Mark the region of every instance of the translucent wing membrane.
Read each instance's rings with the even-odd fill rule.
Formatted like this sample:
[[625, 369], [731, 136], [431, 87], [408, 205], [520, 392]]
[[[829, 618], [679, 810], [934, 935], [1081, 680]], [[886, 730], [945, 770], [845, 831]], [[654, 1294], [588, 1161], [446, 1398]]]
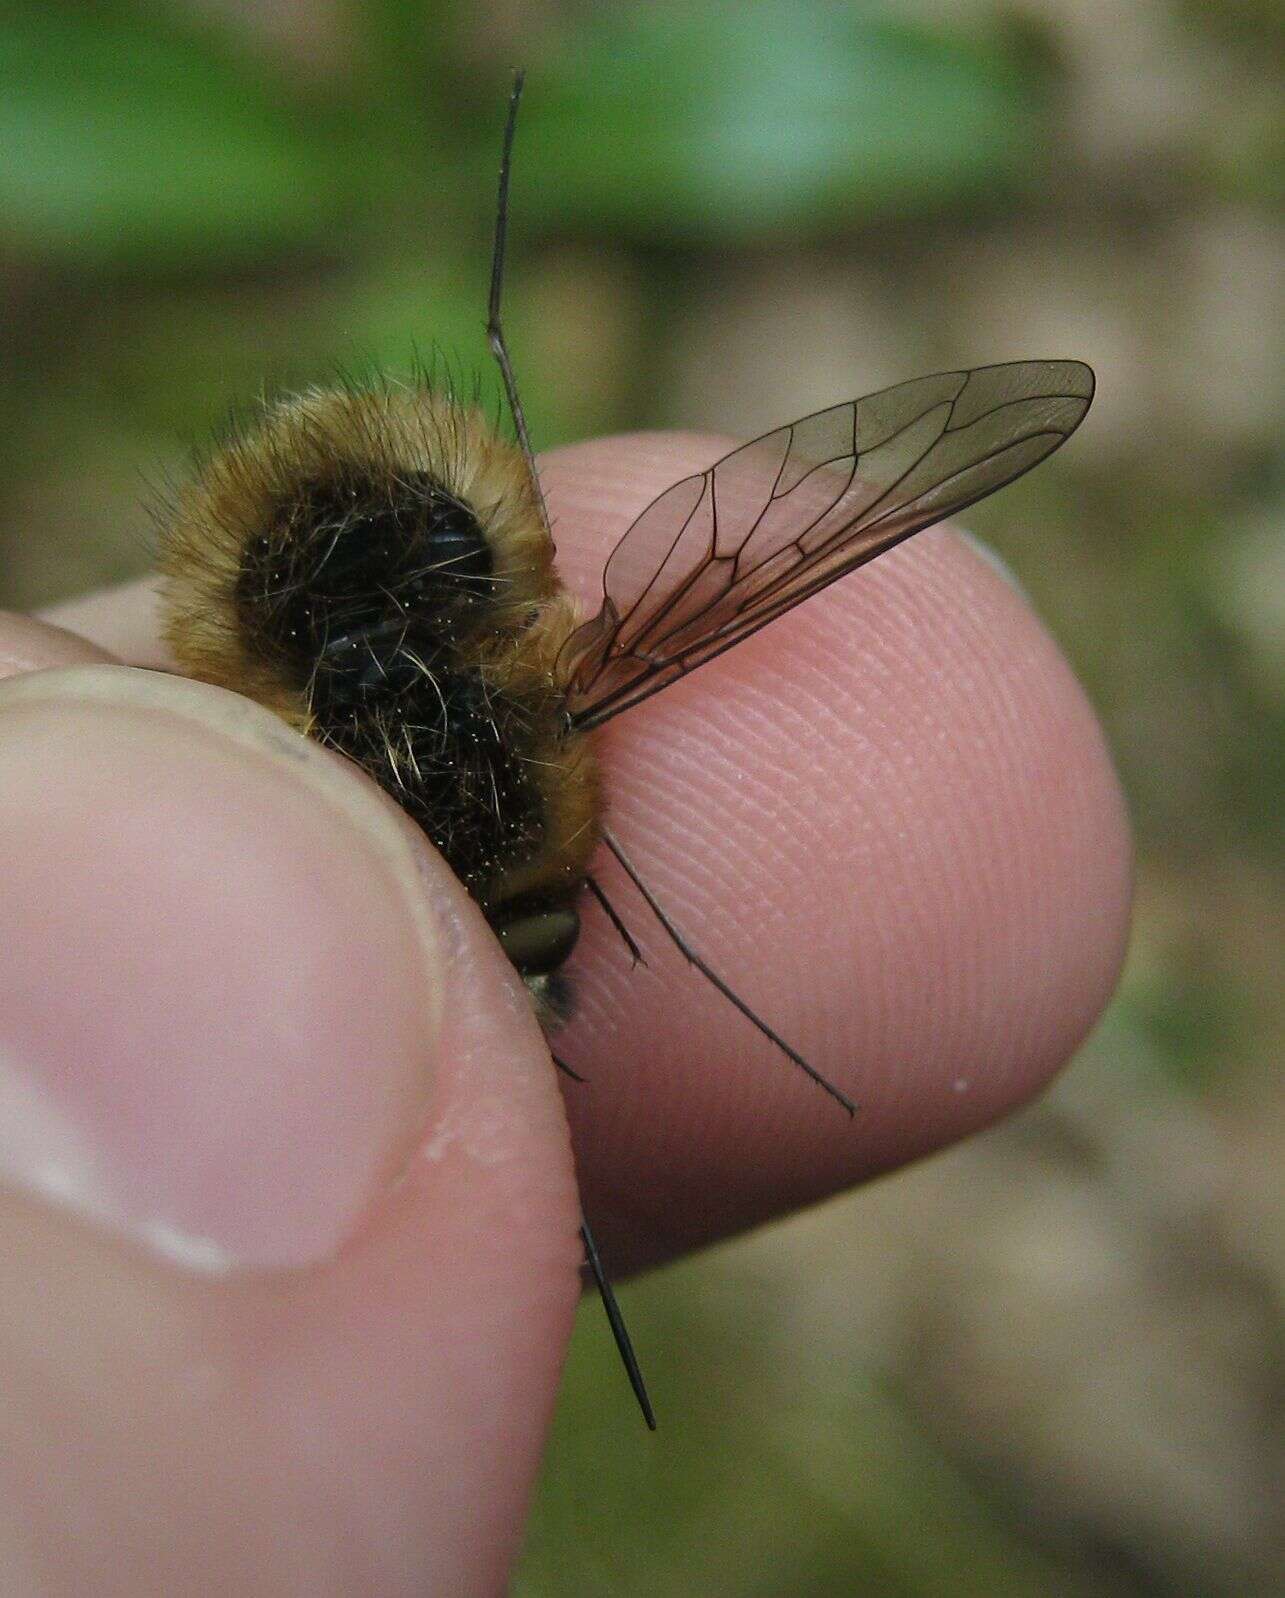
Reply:
[[639, 515], [607, 562], [602, 609], [567, 640], [561, 663], [574, 726], [590, 728], [640, 701], [741, 640], [810, 595], [906, 538], [1000, 488], [1054, 452], [1077, 427], [1092, 400], [1094, 381], [1090, 368], [1076, 361], [1043, 361], [1006, 364], [924, 377], [814, 414], [739, 448], [704, 472], [676, 483]]

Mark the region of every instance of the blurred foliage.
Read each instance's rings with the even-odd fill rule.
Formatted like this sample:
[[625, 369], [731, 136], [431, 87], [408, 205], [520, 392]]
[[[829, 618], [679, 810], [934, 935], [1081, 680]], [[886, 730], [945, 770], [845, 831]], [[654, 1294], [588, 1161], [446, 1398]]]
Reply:
[[[550, 1457], [564, 1467], [546, 1472], [518, 1595], [590, 1590], [624, 1598], [632, 1594], [862, 1592], [944, 1598], [1034, 1598], [1048, 1593], [1054, 1574], [944, 1459], [893, 1397], [870, 1385], [859, 1370], [836, 1371], [825, 1423], [818, 1428], [805, 1360], [773, 1365], [782, 1329], [762, 1283], [709, 1271], [704, 1261], [671, 1270], [669, 1293], [629, 1298], [630, 1325], [650, 1349], [682, 1442], [637, 1436], [623, 1415], [612, 1434], [601, 1417], [617, 1413], [619, 1372], [602, 1358], [600, 1313], [582, 1317], [573, 1348], [573, 1371], [555, 1428]], [[583, 1549], [574, 1583], [567, 1582], [567, 1549]], [[710, 1453], [687, 1440], [707, 1438]]]
[[211, 30], [200, 30], [174, 15], [158, 27], [140, 8], [108, 5], [89, 8], [22, 5], [6, 13], [0, 36], [0, 205], [11, 240], [43, 256], [149, 274], [192, 262], [227, 266], [297, 247], [336, 223], [355, 174], [324, 101], [305, 107], [282, 83]]
[[[0, 466], [0, 599], [25, 608], [144, 571], [150, 555], [145, 489], [261, 390], [434, 359], [498, 403], [482, 332], [497, 149], [511, 62], [530, 68], [517, 153], [508, 321], [528, 409], [541, 445], [624, 426], [692, 424], [744, 434], [932, 364], [1072, 353], [1099, 367], [1099, 399], [1073, 450], [969, 516], [1020, 573], [1102, 710], [1139, 826], [1138, 932], [1121, 994], [1099, 1038], [1047, 1110], [843, 1207], [822, 1212], [625, 1290], [665, 1423], [659, 1441], [640, 1436], [594, 1304], [577, 1338], [520, 1589], [524, 1593], [1226, 1594], [1258, 1591], [1257, 1458], [1248, 1423], [1214, 1452], [1215, 1419], [1174, 1441], [1156, 1393], [1168, 1375], [1207, 1380], [1213, 1417], [1272, 1390], [1258, 1301], [1283, 1291], [1268, 1215], [1285, 1139], [1274, 1073], [1285, 1031], [1279, 979], [1280, 806], [1285, 688], [1278, 385], [1280, 133], [1277, 8], [1247, 0], [1074, 8], [983, 0], [860, 7], [809, 0], [491, 9], [398, 0], [10, 3], [0, 33]], [[1084, 1263], [1026, 1278], [1003, 1249], [1019, 1218], [1058, 1201], [1041, 1246], [1079, 1235], [1119, 1299], [1089, 1298]], [[1062, 1410], [1085, 1319], [1121, 1307], [1112, 1360], [1126, 1399]], [[854, 1253], [882, 1215], [889, 1243], [826, 1318], [816, 1266]], [[898, 1262], [896, 1333], [873, 1341], [844, 1318]], [[1001, 1416], [989, 1430], [961, 1395], [955, 1369], [984, 1370], [1003, 1370]], [[1229, 1355], [1156, 1356], [1188, 1317], [1228, 1340]], [[1018, 1323], [1050, 1338], [1018, 1373], [1005, 1364]], [[1022, 1284], [1021, 1315], [969, 1298], [1009, 1280]]]
[[549, 224], [611, 231], [641, 243], [744, 244], [831, 231], [851, 218], [903, 217], [1005, 188], [1031, 167], [1031, 141], [1039, 136], [1030, 87], [998, 36], [964, 44], [857, 7], [797, 4], [794, 0], [751, 0], [694, 7], [604, 8], [540, 64], [541, 87], [523, 124], [523, 162], [538, 178], [539, 212]]

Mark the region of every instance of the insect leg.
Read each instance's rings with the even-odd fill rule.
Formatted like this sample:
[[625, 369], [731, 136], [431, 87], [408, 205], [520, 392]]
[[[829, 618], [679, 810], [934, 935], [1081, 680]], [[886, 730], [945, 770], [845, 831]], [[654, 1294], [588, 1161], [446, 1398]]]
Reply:
[[582, 1218], [580, 1233], [585, 1250], [586, 1260], [599, 1292], [616, 1345], [633, 1391], [649, 1429], [656, 1430], [656, 1420], [626, 1326], [612, 1287], [604, 1272], [593, 1237], [587, 1222]]
[[528, 469], [545, 531], [551, 534], [549, 518], [502, 325], [501, 305], [507, 237], [511, 162], [518, 110], [525, 77], [524, 69], [515, 72], [503, 142], [497, 202], [487, 326], [488, 340], [500, 370], [519, 445]]
[[639, 947], [618, 913], [593, 875], [587, 875], [585, 880], [589, 890], [602, 907], [612, 924], [629, 951], [634, 966], [641, 964], [646, 968], [646, 961]]
[[850, 1115], [855, 1114], [856, 1106], [852, 1100], [817, 1071], [748, 1006], [689, 945], [643, 882], [616, 840], [604, 829], [602, 836], [604, 842], [644, 898], [655, 917], [683, 956], [712, 983], [725, 998], [812, 1080], [843, 1107]]
[[557, 1068], [577, 1083], [585, 1084], [587, 1079], [578, 1073], [556, 1054], [550, 1051], [552, 1060]]

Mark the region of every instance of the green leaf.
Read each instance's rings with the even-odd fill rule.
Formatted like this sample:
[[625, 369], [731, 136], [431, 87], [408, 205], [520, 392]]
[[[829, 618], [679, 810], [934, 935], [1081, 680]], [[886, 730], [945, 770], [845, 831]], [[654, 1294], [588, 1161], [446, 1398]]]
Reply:
[[147, 18], [128, 7], [105, 5], [83, 9], [21, 6], [0, 31], [0, 224], [21, 246], [95, 266], [166, 270], [193, 264], [225, 265], [257, 258], [308, 239], [336, 220], [351, 182], [352, 162], [332, 119], [292, 99], [290, 87], [224, 47], [218, 36]]
[[753, 0], [736, 6], [667, 6], [608, 11], [553, 59], [533, 66], [518, 138], [522, 178], [538, 212], [558, 223], [617, 230], [652, 240], [744, 240], [833, 229], [834, 225], [903, 216], [1012, 184], [1039, 159], [1030, 81], [1006, 51], [916, 29], [896, 19], [819, 1]]

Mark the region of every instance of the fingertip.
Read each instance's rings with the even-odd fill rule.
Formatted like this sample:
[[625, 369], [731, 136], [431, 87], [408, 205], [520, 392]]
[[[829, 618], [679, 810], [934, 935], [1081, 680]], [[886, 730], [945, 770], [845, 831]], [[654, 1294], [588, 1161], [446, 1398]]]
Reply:
[[127, 664], [162, 670], [172, 670], [175, 662], [161, 639], [158, 598], [159, 582], [154, 575], [66, 600], [41, 612], [42, 621], [78, 636]]
[[431, 1112], [398, 1181], [330, 1266], [294, 1287], [287, 1299], [269, 1288], [240, 1328], [246, 1347], [286, 1347], [288, 1360], [274, 1360], [259, 1391], [267, 1411], [281, 1418], [283, 1436], [295, 1436], [289, 1417], [324, 1396], [327, 1426], [298, 1438], [315, 1493], [340, 1500], [357, 1484], [366, 1506], [377, 1505], [381, 1564], [412, 1573], [414, 1591], [502, 1591], [517, 1552], [554, 1407], [581, 1290], [580, 1206], [566, 1117], [548, 1050], [525, 987], [459, 882], [402, 816], [422, 855], [423, 887], [435, 900], [445, 994], [436, 1054], [437, 1080]]
[[15, 612], [0, 612], [0, 680], [30, 672], [66, 666], [114, 663], [116, 658], [106, 649], [63, 627]]
[[[613, 1085], [610, 1102], [573, 1100], [587, 1191], [600, 1208], [632, 1219], [602, 1229], [636, 1261], [732, 1230], [933, 1149], [1006, 1114], [1044, 1087], [1090, 1029], [1114, 987], [1127, 937], [1131, 883], [1130, 829], [1102, 729], [1072, 673], [1018, 588], [977, 548], [939, 528], [911, 540], [601, 731], [613, 827], [682, 931], [757, 1011], [862, 1105], [851, 1124], [676, 957], [627, 886], [608, 870], [607, 885], [635, 931], [645, 927], [652, 973], [628, 974], [608, 929], [590, 930], [579, 962], [584, 1016], [573, 1035], [592, 1075]], [[721, 456], [726, 441], [684, 435], [598, 441], [556, 455], [547, 484], [561, 530], [559, 558], [571, 572], [600, 572], [603, 554], [658, 491]], [[642, 1036], [648, 1046], [622, 1070], [619, 1046]]]
[[[46, 1448], [51, 1479], [77, 1481], [78, 1438], [116, 1434], [123, 1472], [163, 1503], [178, 1444], [207, 1460], [208, 1526], [221, 1525], [219, 1499], [246, 1518], [246, 1546], [306, 1559], [305, 1534], [273, 1538], [282, 1519], [306, 1531], [324, 1501], [363, 1539], [354, 1569], [405, 1571], [434, 1591], [499, 1590], [509, 1565], [538, 1463], [579, 1292], [578, 1208], [566, 1124], [545, 1046], [525, 990], [464, 890], [403, 814], [356, 771], [233, 694], [158, 674], [105, 668], [32, 674], [0, 690], [0, 783], [9, 924], [0, 1010], [0, 1099], [42, 1109], [0, 1140], [2, 1174], [49, 1204], [46, 1242], [66, 1264], [57, 1292], [115, 1391], [148, 1395], [138, 1413], [93, 1403]], [[123, 1301], [157, 1306], [126, 1327], [110, 1311]], [[194, 1529], [175, 1505], [174, 1558]]]
[[[234, 1268], [306, 1264], [329, 1253], [403, 1158], [432, 1094], [432, 1050], [443, 1006], [431, 913], [409, 878], [415, 857], [380, 803], [331, 759], [249, 702], [196, 683], [113, 665], [33, 672], [0, 684], [0, 835], [8, 924], [0, 1041], [13, 1090], [41, 1109], [32, 1172], [53, 1166], [86, 1213], [144, 1239], [216, 1254]], [[9, 1152], [19, 1166], [33, 1117]]]

